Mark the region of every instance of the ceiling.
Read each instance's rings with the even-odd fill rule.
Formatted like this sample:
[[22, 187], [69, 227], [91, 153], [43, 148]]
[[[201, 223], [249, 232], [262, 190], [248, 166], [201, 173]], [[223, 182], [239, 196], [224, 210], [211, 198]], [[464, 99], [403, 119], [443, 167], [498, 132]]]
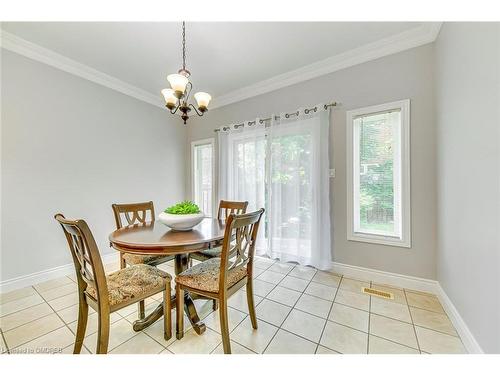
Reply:
[[[248, 86], [389, 37], [421, 27], [423, 23], [407, 22], [195, 22], [186, 24], [187, 52], [187, 67], [192, 73], [191, 79], [195, 90], [210, 92], [214, 98]], [[160, 90], [167, 86], [166, 75], [177, 71], [181, 65], [181, 24], [169, 22], [31, 22], [4, 22], [1, 26], [3, 30], [100, 71], [155, 95], [159, 95]]]

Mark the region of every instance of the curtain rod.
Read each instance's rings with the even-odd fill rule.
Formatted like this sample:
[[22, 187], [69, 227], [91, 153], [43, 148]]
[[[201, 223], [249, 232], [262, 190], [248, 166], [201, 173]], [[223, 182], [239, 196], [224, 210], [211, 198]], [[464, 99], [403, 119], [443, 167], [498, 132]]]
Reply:
[[[287, 113], [285, 114], [285, 118], [288, 118], [292, 116], [297, 116], [299, 115], [299, 111], [295, 111], [297, 112]], [[229, 130], [232, 126], [225, 126], [221, 128], [214, 129], [214, 132]], [[307, 114], [311, 111], [312, 111], [316, 112], [317, 108], [316, 106], [311, 108], [307, 109], [304, 110], [305, 114]], [[325, 109], [329, 107], [333, 107], [338, 105], [337, 101], [332, 103], [324, 105]], [[262, 119], [261, 118], [259, 122], [262, 124], [264, 122], [272, 120], [272, 116], [268, 118]], [[245, 123], [241, 123], [239, 124], [231, 125], [236, 129], [245, 125]], [[255, 121], [249, 121], [248, 124], [255, 125]], [[281, 119], [280, 118], [280, 116], [275, 116], [275, 120]]]

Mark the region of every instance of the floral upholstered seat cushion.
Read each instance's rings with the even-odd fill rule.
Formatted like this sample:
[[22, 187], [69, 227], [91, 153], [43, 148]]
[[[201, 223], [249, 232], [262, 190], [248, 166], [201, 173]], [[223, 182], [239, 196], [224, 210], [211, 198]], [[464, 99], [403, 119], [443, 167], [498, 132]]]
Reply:
[[[160, 290], [165, 288], [166, 284], [171, 282], [171, 276], [167, 273], [155, 267], [144, 264], [138, 264], [117, 271], [110, 274], [106, 277], [107, 282], [110, 306], [116, 305], [141, 296], [147, 297], [156, 290]], [[97, 294], [95, 288], [89, 285], [86, 290], [88, 294], [97, 300]]]
[[[221, 259], [219, 258], [212, 258], [212, 259], [205, 261], [194, 266], [177, 275], [175, 279], [176, 283], [184, 285], [193, 288], [210, 292], [218, 292], [219, 288], [220, 265]], [[247, 270], [245, 266], [241, 266], [230, 270], [227, 275], [227, 283], [229, 288], [244, 278], [247, 274]]]
[[164, 257], [165, 256], [149, 255], [127, 254], [123, 254], [123, 258], [128, 265], [144, 264], [148, 264], [154, 261]]

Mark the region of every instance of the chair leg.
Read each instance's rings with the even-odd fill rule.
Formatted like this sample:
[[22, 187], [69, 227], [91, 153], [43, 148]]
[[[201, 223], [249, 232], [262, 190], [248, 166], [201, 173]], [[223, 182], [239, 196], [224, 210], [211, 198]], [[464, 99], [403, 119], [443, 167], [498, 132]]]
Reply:
[[171, 339], [172, 335], [171, 309], [171, 287], [170, 282], [169, 280], [163, 293], [163, 298], [164, 320], [164, 339], [167, 341]]
[[109, 338], [110, 322], [110, 317], [109, 312], [103, 314], [100, 310], [98, 313], [98, 328], [97, 343], [96, 354], [106, 354], [108, 349]]
[[184, 292], [179, 284], [176, 284], [176, 335], [177, 339], [181, 339], [183, 338], [184, 326]]
[[218, 301], [219, 300], [215, 299], [213, 301], [213, 311], [216, 311], [218, 308]]
[[254, 302], [253, 293], [253, 279], [249, 276], [246, 287], [247, 301], [250, 316], [253, 329], [257, 329], [258, 328]]
[[79, 305], [79, 310], [77, 330], [76, 334], [74, 347], [73, 354], [80, 354], [84, 339], [87, 324], [88, 316], [88, 305], [81, 295]]
[[123, 259], [123, 255], [120, 251], [120, 269], [122, 269], [126, 267], [126, 263], [124, 257]]
[[140, 319], [144, 319], [145, 317], [145, 304], [144, 300], [140, 301], [139, 300], [138, 307], [138, 318]]
[[229, 332], [228, 314], [227, 299], [224, 295], [221, 299], [219, 309], [220, 322], [224, 354], [231, 354], [231, 350]]

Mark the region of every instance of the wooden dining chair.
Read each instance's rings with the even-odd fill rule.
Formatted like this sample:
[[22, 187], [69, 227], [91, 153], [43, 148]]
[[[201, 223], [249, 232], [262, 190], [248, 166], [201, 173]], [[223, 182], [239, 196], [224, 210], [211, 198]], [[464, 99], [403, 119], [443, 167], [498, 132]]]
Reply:
[[[155, 216], [154, 205], [152, 201], [148, 202], [121, 204], [112, 204], [112, 207], [115, 219], [116, 229], [121, 229], [125, 225], [143, 224], [147, 222], [155, 222]], [[120, 268], [124, 269], [127, 265], [146, 264], [156, 266], [174, 259], [174, 256], [159, 256], [151, 255], [129, 254], [120, 252]], [[144, 301], [140, 301], [138, 307], [138, 315], [139, 319], [143, 319], [145, 316], [145, 310]]]
[[155, 267], [144, 264], [139, 264], [119, 270], [108, 275], [105, 274], [98, 248], [93, 236], [85, 220], [68, 220], [61, 214], [56, 214], [55, 218], [61, 225], [68, 243], [76, 271], [79, 300], [79, 309], [77, 329], [73, 353], [79, 355], [84, 340], [88, 315], [88, 305], [98, 313], [98, 325], [96, 354], [107, 354], [109, 338], [110, 322], [110, 314], [125, 307], [143, 300], [163, 291], [164, 325], [164, 340], [169, 340], [172, 334], [171, 321], [171, 275]]
[[[245, 213], [248, 205], [248, 201], [241, 202], [239, 201], [229, 201], [221, 200], [219, 204], [218, 213], [218, 220], [227, 220], [230, 214], [237, 214], [237, 215]], [[213, 258], [220, 257], [221, 251], [221, 247], [214, 248], [196, 252], [189, 254], [191, 258], [202, 262]]]
[[224, 354], [231, 354], [229, 332], [227, 299], [241, 288], [246, 285], [247, 302], [253, 329], [257, 329], [257, 322], [253, 294], [253, 261], [259, 224], [264, 210], [263, 208], [255, 212], [240, 215], [230, 214], [227, 220], [221, 254], [221, 258], [212, 258], [189, 268], [176, 276], [176, 335], [178, 339], [182, 339], [184, 330], [183, 324], [184, 298], [184, 290], [189, 292], [219, 301], [219, 312]]

